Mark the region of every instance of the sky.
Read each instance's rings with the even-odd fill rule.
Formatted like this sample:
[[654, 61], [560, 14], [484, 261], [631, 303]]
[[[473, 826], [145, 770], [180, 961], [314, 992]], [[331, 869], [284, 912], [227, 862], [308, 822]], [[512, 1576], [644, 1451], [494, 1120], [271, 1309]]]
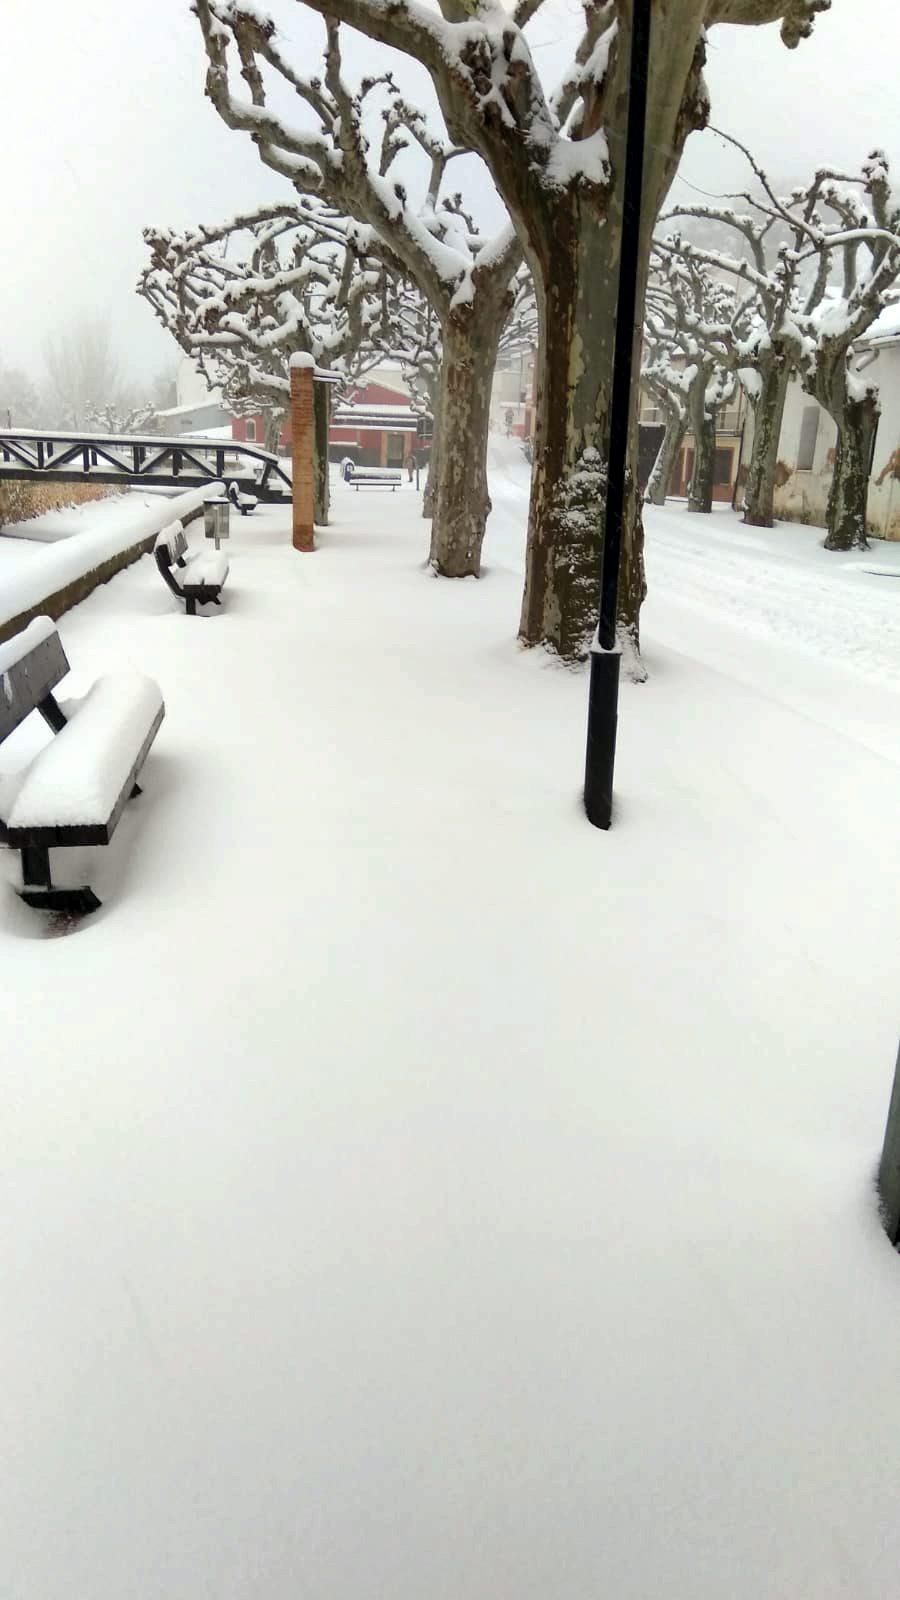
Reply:
[[[148, 224], [182, 226], [223, 216], [285, 193], [285, 181], [263, 169], [249, 141], [225, 128], [203, 93], [205, 60], [198, 26], [186, 0], [46, 0], [3, 0], [0, 51], [0, 124], [4, 152], [0, 230], [0, 365], [21, 366], [40, 379], [45, 342], [72, 321], [102, 318], [110, 324], [124, 376], [139, 382], [174, 364], [178, 354], [133, 288], [145, 255], [141, 229]], [[790, 53], [780, 43], [777, 28], [716, 27], [710, 34], [708, 73], [715, 123], [748, 143], [766, 168], [792, 182], [820, 163], [855, 168], [875, 145], [887, 150], [900, 186], [900, 98], [897, 91], [900, 32], [899, 0], [833, 0], [832, 12], [818, 19], [814, 38]], [[739, 158], [712, 134], [691, 137], [682, 162], [683, 199], [744, 185]], [[551, 0], [528, 29], [535, 57], [552, 88], [577, 22], [577, 0]], [[310, 56], [319, 24], [294, 0], [272, 0], [269, 5], [297, 59]], [[348, 54], [352, 67], [370, 63], [378, 48], [360, 40]], [[404, 89], [412, 89], [418, 68], [405, 66]], [[469, 177], [486, 186], [486, 176], [473, 167]]]

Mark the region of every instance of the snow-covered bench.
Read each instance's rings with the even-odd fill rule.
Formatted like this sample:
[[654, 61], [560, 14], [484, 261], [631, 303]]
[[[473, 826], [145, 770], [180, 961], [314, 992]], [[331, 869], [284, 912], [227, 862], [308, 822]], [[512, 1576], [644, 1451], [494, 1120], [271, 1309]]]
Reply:
[[23, 899], [34, 907], [77, 914], [93, 911], [101, 904], [90, 887], [58, 888], [51, 881], [49, 849], [108, 844], [127, 800], [141, 792], [136, 780], [165, 714], [161, 693], [155, 681], [136, 672], [100, 677], [81, 700], [58, 703], [52, 691], [70, 669], [57, 629], [49, 618], [39, 618], [0, 648], [0, 745], [36, 709], [55, 735], [24, 768], [0, 778], [0, 840], [22, 853]]
[[358, 490], [361, 485], [368, 486], [387, 486], [394, 490], [402, 481], [402, 473], [400, 469], [394, 468], [368, 467], [358, 467], [354, 465], [347, 470], [346, 481]]
[[242, 516], [254, 512], [258, 504], [258, 500], [256, 496], [246, 494], [241, 491], [237, 482], [232, 480], [227, 486], [227, 495], [232, 504], [237, 508]]
[[220, 593], [227, 579], [229, 568], [227, 557], [220, 552], [206, 552], [190, 553], [181, 523], [177, 522], [162, 530], [155, 542], [154, 553], [157, 565], [166, 583], [175, 596], [185, 604], [187, 615], [196, 615], [196, 606], [209, 603], [220, 604]]

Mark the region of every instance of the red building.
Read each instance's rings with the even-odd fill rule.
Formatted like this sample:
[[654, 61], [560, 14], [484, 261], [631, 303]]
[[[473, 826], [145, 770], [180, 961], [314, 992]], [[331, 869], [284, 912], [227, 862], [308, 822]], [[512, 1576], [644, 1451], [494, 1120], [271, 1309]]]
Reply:
[[358, 386], [348, 399], [334, 403], [329, 431], [329, 456], [334, 462], [349, 457], [358, 465], [402, 467], [414, 451], [421, 454], [422, 446], [418, 440], [419, 416], [411, 407], [408, 394], [376, 382], [369, 382]]
[[[265, 420], [262, 414], [248, 416], [232, 417], [231, 422], [232, 438], [242, 442], [265, 444]], [[291, 445], [290, 424], [289, 415], [286, 411], [279, 437], [279, 454], [289, 454]]]
[[[329, 457], [333, 462], [349, 457], [359, 466], [403, 466], [415, 451], [422, 464], [430, 449], [430, 417], [423, 440], [420, 415], [413, 410], [407, 393], [378, 382], [367, 382], [356, 387], [347, 398], [338, 400], [332, 395], [332, 418], [329, 430]], [[231, 437], [242, 442], [263, 444], [265, 440], [265, 418], [261, 413], [231, 419]], [[286, 413], [279, 437], [279, 453], [288, 454], [291, 448], [290, 417]]]

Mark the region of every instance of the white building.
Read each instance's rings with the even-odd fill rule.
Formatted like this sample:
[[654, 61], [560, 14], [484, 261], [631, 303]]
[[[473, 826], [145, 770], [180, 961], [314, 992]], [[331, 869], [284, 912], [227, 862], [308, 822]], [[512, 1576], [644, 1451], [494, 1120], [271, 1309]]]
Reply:
[[[858, 344], [854, 358], [855, 370], [875, 381], [880, 392], [881, 411], [873, 457], [868, 508], [869, 532], [878, 537], [900, 540], [900, 303], [888, 307]], [[775, 505], [776, 517], [824, 526], [837, 436], [834, 421], [803, 389], [795, 377], [789, 387], [779, 444]], [[742, 464], [749, 462], [753, 434], [751, 416], [745, 431]]]
[[176, 406], [157, 413], [161, 430], [170, 435], [195, 434], [225, 427], [231, 420], [231, 414], [223, 404], [221, 391], [208, 386], [190, 358], [185, 356], [180, 360], [176, 375]]

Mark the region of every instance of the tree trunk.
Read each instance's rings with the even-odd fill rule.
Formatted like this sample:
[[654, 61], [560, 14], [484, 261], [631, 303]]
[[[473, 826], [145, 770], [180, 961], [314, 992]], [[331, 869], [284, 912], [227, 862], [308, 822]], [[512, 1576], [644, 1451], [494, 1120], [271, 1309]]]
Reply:
[[[534, 276], [540, 323], [540, 340], [534, 456], [525, 585], [519, 635], [528, 644], [542, 643], [569, 662], [586, 659], [597, 622], [612, 373], [623, 206], [625, 125], [622, 108], [627, 102], [630, 37], [630, 8], [621, 8], [611, 76], [604, 80], [604, 103], [614, 110], [605, 125], [615, 183], [612, 194], [600, 195], [588, 185], [572, 184], [559, 194], [546, 191], [540, 215], [530, 201], [528, 215], [518, 221]], [[636, 348], [642, 323], [651, 238], [659, 208], [672, 180], [687, 134], [706, 120], [701, 76], [705, 50], [697, 4], [662, 7], [651, 50], [635, 335]], [[638, 650], [640, 608], [645, 592], [641, 507], [637, 484], [638, 362], [635, 358], [629, 454], [622, 528], [618, 612], [619, 634]], [[585, 139], [598, 130], [587, 122], [581, 130]]]
[[647, 484], [645, 502], [661, 507], [665, 504], [672, 472], [686, 433], [686, 416], [673, 413], [667, 422], [665, 434]]
[[[540, 356], [525, 585], [519, 635], [528, 644], [542, 643], [568, 661], [586, 660], [597, 622], [605, 495], [608, 424], [616, 316], [619, 223], [583, 212], [576, 192], [567, 211], [559, 207], [556, 221], [554, 266], [537, 289], [540, 324]], [[643, 534], [635, 473], [638, 391], [636, 382], [623, 521], [619, 599], [620, 622], [636, 642], [640, 604], [643, 598]], [[638, 294], [638, 319], [642, 315], [643, 283]]]
[[712, 511], [716, 436], [716, 412], [710, 413], [706, 403], [707, 376], [701, 371], [691, 393], [689, 406], [694, 446], [693, 470], [688, 495], [688, 512], [708, 514]]
[[313, 486], [314, 502], [314, 522], [321, 527], [329, 523], [330, 503], [328, 440], [330, 403], [330, 389], [328, 384], [313, 382], [313, 434], [314, 482]]
[[424, 487], [422, 516], [429, 519], [433, 518], [437, 484], [439, 473], [439, 457], [441, 433], [440, 406], [440, 385], [438, 384], [431, 402], [432, 416], [432, 437]]
[[277, 454], [279, 449], [281, 429], [285, 413], [282, 409], [275, 407], [267, 407], [264, 413], [264, 445], [267, 450]]
[[776, 355], [760, 370], [761, 388], [754, 406], [754, 436], [744, 493], [743, 522], [748, 525], [771, 528], [774, 524], [774, 503], [775, 477], [783, 416], [790, 375], [790, 365], [784, 353]]
[[870, 392], [858, 400], [847, 398], [837, 414], [832, 413], [838, 429], [838, 435], [831, 488], [828, 500], [826, 549], [846, 551], [855, 548], [868, 549], [867, 530], [867, 510], [869, 481], [874, 443], [879, 414], [878, 399]]
[[464, 317], [451, 315], [444, 324], [439, 406], [441, 436], [439, 450], [430, 554], [431, 567], [440, 575], [453, 578], [480, 574], [482, 545], [491, 504], [487, 485], [487, 452], [491, 388], [502, 320], [496, 308], [485, 297], [479, 306], [473, 300]]

